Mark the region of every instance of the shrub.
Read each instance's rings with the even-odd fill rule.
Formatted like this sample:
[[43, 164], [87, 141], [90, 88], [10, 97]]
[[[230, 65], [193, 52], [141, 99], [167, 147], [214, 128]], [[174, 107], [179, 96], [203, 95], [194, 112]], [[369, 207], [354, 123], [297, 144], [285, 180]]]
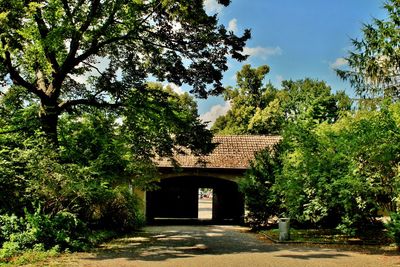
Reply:
[[14, 215], [4, 215], [0, 216], [1, 224], [1, 236], [4, 243], [0, 251], [0, 259], [6, 259], [27, 250], [42, 251], [53, 248], [73, 250], [73, 251], [86, 249], [89, 244], [88, 237], [90, 233], [86, 225], [79, 220], [74, 214], [67, 212], [60, 212], [53, 216], [43, 214], [38, 208], [34, 213], [25, 212], [25, 217], [18, 217]]
[[388, 232], [388, 234], [394, 241], [399, 248], [400, 246], [400, 214], [398, 213], [391, 213], [390, 216], [390, 220], [389, 222], [385, 224], [385, 226]]
[[280, 210], [278, 204], [278, 200], [279, 198], [275, 189], [275, 177], [280, 168], [280, 163], [278, 157], [278, 153], [279, 147], [277, 146], [272, 151], [266, 150], [258, 154], [255, 159], [251, 164], [251, 168], [246, 173], [244, 177], [240, 180], [239, 185], [240, 190], [245, 196], [245, 202], [247, 211], [246, 220], [249, 225], [254, 229], [262, 228], [268, 225], [268, 219], [272, 216], [279, 214]]
[[5, 261], [6, 261], [13, 256], [21, 252], [21, 249], [18, 243], [18, 242], [17, 242], [8, 241], [4, 242], [1, 249], [0, 250], [0, 262]]
[[13, 214], [14, 215], [0, 215], [0, 243], [6, 240], [12, 234], [17, 232], [20, 231], [21, 225], [21, 218], [20, 218]]
[[59, 245], [62, 249], [67, 248], [74, 250], [80, 250], [85, 249], [88, 245], [88, 238], [89, 232], [87, 227], [82, 221], [78, 219], [76, 215], [69, 212], [60, 212], [56, 214], [52, 220], [52, 232], [54, 233], [49, 233], [54, 240], [54, 245]]
[[113, 193], [112, 198], [107, 201], [104, 212], [100, 222], [106, 229], [112, 229], [122, 231], [127, 231], [139, 228], [144, 225], [145, 220], [144, 216], [140, 210], [141, 200], [133, 193], [130, 190], [127, 186], [120, 186], [113, 189]]

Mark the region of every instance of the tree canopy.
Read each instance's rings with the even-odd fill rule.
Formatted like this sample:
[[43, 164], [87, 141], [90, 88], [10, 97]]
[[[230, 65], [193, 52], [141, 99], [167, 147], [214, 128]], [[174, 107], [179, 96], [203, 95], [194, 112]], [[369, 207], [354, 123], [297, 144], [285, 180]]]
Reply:
[[343, 92], [332, 93], [330, 88], [325, 82], [307, 78], [302, 80], [292, 81], [291, 80], [283, 81], [281, 89], [276, 89], [272, 84], [263, 82], [269, 71], [269, 67], [265, 65], [257, 68], [253, 68], [249, 65], [244, 65], [241, 71], [237, 72], [237, 86], [234, 88], [227, 88], [225, 95], [225, 99], [231, 103], [231, 108], [226, 115], [218, 117], [211, 129], [217, 133], [224, 134], [280, 134], [285, 124], [301, 118], [316, 122], [320, 122], [325, 121], [332, 122], [336, 121], [341, 111], [349, 110], [351, 107], [351, 101], [347, 95]]
[[352, 39], [353, 49], [346, 58], [349, 69], [337, 70], [338, 75], [345, 80], [349, 81], [359, 95], [366, 97], [379, 97], [386, 96], [393, 97], [396, 101], [400, 95], [400, 2], [397, 0], [389, 0], [383, 5], [387, 13], [387, 19], [374, 19], [372, 24], [365, 24], [362, 28], [363, 37], [360, 40], [356, 39]]
[[[243, 36], [239, 37], [227, 31], [223, 25], [218, 25], [217, 15], [207, 15], [204, 9], [202, 0], [177, 1], [76, 0], [72, 1], [60, 0], [25, 1], [19, 0], [0, 0], [0, 75], [2, 84], [12, 86], [4, 94], [11, 94], [20, 87], [26, 90], [25, 95], [34, 98], [38, 105], [42, 130], [56, 143], [59, 114], [72, 111], [82, 106], [91, 106], [101, 108], [122, 108], [139, 94], [146, 94], [146, 80], [150, 77], [179, 84], [186, 83], [192, 87], [192, 93], [203, 98], [210, 94], [219, 94], [223, 89], [221, 84], [222, 72], [227, 70], [227, 56], [240, 60], [247, 58], [241, 53], [246, 41], [250, 38], [250, 31], [246, 30]], [[221, 4], [228, 5], [230, 1], [219, 0]], [[98, 62], [106, 66], [100, 69]]]

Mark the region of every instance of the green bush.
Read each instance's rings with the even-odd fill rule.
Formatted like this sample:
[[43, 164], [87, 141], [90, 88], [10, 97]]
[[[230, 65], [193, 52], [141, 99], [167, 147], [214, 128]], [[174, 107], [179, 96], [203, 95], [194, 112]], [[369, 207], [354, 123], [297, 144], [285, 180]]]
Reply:
[[4, 259], [31, 249], [43, 251], [51, 249], [55, 247], [62, 250], [66, 249], [74, 251], [86, 249], [89, 245], [88, 237], [90, 232], [84, 223], [79, 220], [76, 215], [68, 212], [60, 212], [53, 216], [47, 214], [43, 214], [38, 208], [34, 213], [25, 212], [25, 217], [18, 217], [14, 215], [0, 215], [1, 225], [1, 235], [3, 243], [0, 252], [0, 259]]
[[268, 225], [268, 219], [273, 216], [279, 214], [280, 210], [278, 205], [279, 203], [279, 197], [275, 189], [275, 177], [281, 166], [278, 158], [279, 152], [279, 148], [277, 145], [272, 151], [266, 150], [256, 155], [255, 159], [251, 164], [251, 168], [246, 173], [239, 183], [239, 189], [245, 196], [245, 204], [248, 212], [245, 219], [252, 229], [257, 229], [262, 228]]
[[20, 231], [21, 225], [21, 218], [20, 218], [13, 214], [14, 215], [0, 215], [0, 243], [6, 240], [12, 234]]
[[6, 261], [13, 256], [21, 252], [21, 249], [18, 243], [19, 242], [7, 241], [5, 242], [4, 242], [1, 249], [0, 250], [0, 262], [5, 261]]
[[88, 207], [99, 207], [100, 211], [98, 217], [87, 220], [90, 224], [90, 228], [83, 222], [81, 218], [87, 219], [87, 217], [67, 211], [60, 211], [52, 215], [44, 213], [39, 207], [35, 212], [30, 212], [26, 210], [24, 216], [10, 215], [0, 215], [0, 260], [4, 261], [9, 258], [27, 251], [40, 249], [46, 251], [56, 246], [61, 250], [77, 251], [86, 249], [109, 236], [114, 236], [115, 232], [108, 233], [104, 236], [98, 235], [91, 230], [96, 229], [107, 229], [115, 231], [127, 231], [139, 228], [144, 224], [144, 216], [139, 210], [140, 200], [136, 195], [131, 192], [127, 186], [120, 186], [113, 189], [109, 188], [101, 192], [108, 197], [95, 197], [88, 203]]
[[104, 212], [102, 217], [99, 222], [104, 228], [108, 229], [112, 229], [120, 231], [127, 231], [139, 228], [144, 225], [145, 220], [143, 215], [140, 211], [140, 199], [133, 193], [130, 190], [127, 186], [120, 186], [113, 189], [112, 193], [112, 198], [109, 199], [104, 208]]
[[82, 221], [78, 219], [76, 215], [69, 212], [60, 212], [56, 214], [52, 220], [52, 232], [54, 233], [49, 233], [51, 238], [55, 240], [53, 245], [58, 245], [62, 248], [68, 248], [74, 250], [80, 250], [85, 249], [88, 245], [88, 240], [89, 230], [86, 225]]
[[385, 224], [385, 226], [388, 232], [388, 234], [394, 241], [399, 248], [400, 246], [400, 213], [391, 213], [390, 216], [390, 220], [389, 222]]

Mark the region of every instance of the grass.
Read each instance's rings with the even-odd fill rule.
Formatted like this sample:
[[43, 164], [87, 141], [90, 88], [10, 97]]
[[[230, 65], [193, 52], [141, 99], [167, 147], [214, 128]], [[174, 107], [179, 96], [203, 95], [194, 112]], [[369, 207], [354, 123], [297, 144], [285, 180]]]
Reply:
[[[362, 234], [357, 236], [352, 236], [346, 235], [335, 229], [295, 229], [291, 228], [290, 231], [290, 242], [300, 242], [321, 243], [344, 244], [374, 245], [386, 245], [392, 243], [392, 240], [389, 238], [384, 230], [380, 229], [369, 230]], [[274, 240], [279, 240], [279, 229], [270, 229], [268, 230], [261, 231], [261, 233], [266, 235]]]
[[18, 266], [28, 264], [32, 264], [43, 261], [50, 258], [50, 257], [54, 257], [59, 255], [59, 252], [56, 250], [40, 251], [32, 250], [28, 250], [23, 252], [22, 253], [8, 259], [7, 262], [0, 262], [0, 266]]
[[[0, 257], [0, 267], [7, 266], [17, 266], [29, 264], [33, 264], [44, 261], [50, 258], [58, 256], [69, 251], [68, 249], [60, 251], [59, 247], [57, 246], [49, 250], [45, 250], [42, 243], [41, 246], [37, 246], [32, 249], [22, 250], [10, 248], [5, 257]], [[113, 231], [99, 230], [91, 233], [89, 237], [87, 246], [81, 248], [84, 251], [90, 249], [101, 243], [112, 239], [116, 237], [121, 236], [121, 234]], [[4, 246], [2, 249], [0, 243], [0, 249], [4, 250]]]

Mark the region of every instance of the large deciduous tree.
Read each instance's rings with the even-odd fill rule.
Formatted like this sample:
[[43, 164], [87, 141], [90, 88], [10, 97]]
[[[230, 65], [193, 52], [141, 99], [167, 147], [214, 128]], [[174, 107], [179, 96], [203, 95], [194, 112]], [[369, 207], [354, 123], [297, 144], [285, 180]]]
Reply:
[[[123, 107], [135, 97], [140, 97], [136, 93], [147, 90], [144, 82], [150, 77], [179, 84], [186, 83], [192, 86], [192, 93], [202, 98], [219, 93], [223, 90], [221, 84], [222, 74], [227, 68], [227, 56], [240, 60], [247, 58], [241, 53], [246, 40], [250, 38], [250, 33], [247, 29], [241, 38], [227, 31], [224, 26], [218, 24], [217, 15], [209, 15], [205, 12], [202, 0], [162, 0], [67, 0], [0, 0], [0, 78], [3, 85], [11, 85], [6, 94], [21, 87], [37, 99], [42, 129], [53, 142], [57, 143], [57, 127], [60, 114], [83, 105], [87, 106], [116, 108]], [[220, 4], [227, 6], [230, 1], [218, 0]], [[136, 91], [132, 96], [132, 87]]]
[[282, 82], [282, 89], [277, 89], [271, 84], [263, 84], [265, 77], [269, 71], [269, 67], [265, 65], [257, 68], [253, 68], [249, 65], [244, 65], [241, 71], [237, 72], [237, 84], [236, 88], [228, 88], [225, 93], [225, 97], [231, 104], [231, 108], [227, 114], [218, 118], [212, 128], [216, 132], [222, 134], [280, 134], [282, 130], [287, 123], [301, 119], [312, 121], [313, 123], [327, 121], [332, 123], [337, 120], [341, 111], [349, 110], [351, 107], [351, 101], [347, 95], [343, 92], [332, 93], [330, 87], [323, 81], [308, 78], [301, 80], [294, 81], [288, 80]]
[[400, 1], [396, 0], [389, 0], [384, 6], [387, 12], [387, 19], [374, 19], [372, 24], [365, 24], [362, 28], [363, 37], [359, 40], [355, 39], [352, 40], [353, 46], [353, 51], [351, 51], [346, 59], [348, 63], [349, 69], [341, 70], [337, 70], [338, 75], [343, 79], [350, 81], [351, 85], [355, 88], [357, 93], [363, 96], [374, 97], [391, 97], [397, 99], [400, 97]]
[[[129, 185], [146, 191], [155, 188], [153, 183], [158, 177], [158, 171], [152, 159], [157, 155], [166, 157], [171, 156], [177, 144], [189, 148], [192, 153], [202, 154], [211, 151], [215, 144], [210, 144], [212, 135], [198, 119], [196, 102], [188, 93], [177, 94], [169, 87], [164, 87], [159, 83], [148, 83], [145, 94], [133, 89], [132, 94], [138, 96], [129, 98], [133, 103], [128, 103], [123, 111], [118, 113], [91, 107], [84, 110], [61, 115], [58, 130], [59, 145], [57, 150], [47, 146], [48, 140], [39, 133], [35, 134], [40, 122], [35, 116], [37, 105], [19, 102], [18, 90], [13, 91], [0, 99], [0, 193], [0, 214], [9, 213], [23, 215], [25, 211], [32, 212], [40, 206], [42, 212], [53, 215], [66, 211], [73, 213], [80, 219], [93, 226], [120, 229], [135, 225], [141, 218], [130, 218], [140, 214], [139, 205], [130, 206], [138, 201], [129, 202], [134, 194], [125, 194]], [[15, 110], [19, 104], [27, 107]], [[26, 93], [20, 86], [22, 96]]]

